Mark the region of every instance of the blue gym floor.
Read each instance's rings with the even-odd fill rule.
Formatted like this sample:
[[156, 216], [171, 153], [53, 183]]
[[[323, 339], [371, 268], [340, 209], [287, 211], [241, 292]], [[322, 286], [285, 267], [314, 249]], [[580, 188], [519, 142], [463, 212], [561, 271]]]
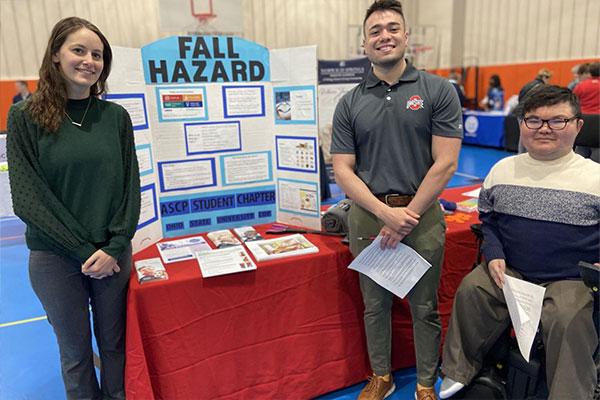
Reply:
[[[31, 288], [28, 280], [27, 263], [28, 252], [24, 242], [24, 225], [17, 218], [0, 218], [0, 400], [56, 400], [65, 399], [59, 365], [58, 348], [51, 328], [47, 321], [42, 308]], [[512, 154], [504, 151], [465, 145], [462, 149], [457, 171], [449, 183], [449, 187], [465, 186], [481, 182], [493, 164], [500, 159]], [[397, 391], [388, 399], [393, 400], [413, 400], [416, 378], [414, 368], [397, 371], [394, 375]], [[362, 383], [318, 397], [320, 399], [355, 399], [365, 383]], [[332, 203], [343, 197], [336, 185], [332, 185], [332, 198], [326, 203]]]

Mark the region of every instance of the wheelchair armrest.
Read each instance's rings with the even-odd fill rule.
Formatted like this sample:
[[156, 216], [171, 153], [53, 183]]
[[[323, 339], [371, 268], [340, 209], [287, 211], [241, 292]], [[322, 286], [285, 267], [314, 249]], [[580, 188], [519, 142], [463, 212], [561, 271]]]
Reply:
[[578, 264], [580, 268], [580, 274], [582, 278], [584, 283], [589, 287], [597, 294], [600, 289], [600, 269], [599, 267], [589, 263], [582, 261]]

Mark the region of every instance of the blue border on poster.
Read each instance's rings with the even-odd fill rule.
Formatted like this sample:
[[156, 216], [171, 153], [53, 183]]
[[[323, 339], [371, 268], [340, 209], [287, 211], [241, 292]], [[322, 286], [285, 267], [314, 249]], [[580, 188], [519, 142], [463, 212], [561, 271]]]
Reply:
[[307, 185], [314, 186], [317, 198], [317, 205], [320, 198], [319, 188], [319, 184], [316, 182], [306, 181], [291, 179], [279, 178], [277, 188], [277, 195], [279, 199], [279, 205], [278, 210], [281, 211], [293, 214], [310, 216], [313, 217], [319, 217], [320, 215], [319, 209], [313, 212], [308, 211], [304, 212], [295, 210], [291, 210], [285, 209], [281, 207], [281, 201], [282, 197], [280, 191], [280, 187], [279, 182], [284, 181], [295, 183], [305, 184]]
[[[220, 166], [222, 181], [221, 185], [224, 186], [243, 185], [253, 183], [268, 182], [273, 180], [272, 157], [271, 151], [260, 151], [256, 152], [252, 152], [239, 154], [235, 154], [223, 156], [220, 157]], [[226, 183], [225, 162], [225, 158], [238, 157], [246, 155], [251, 155], [253, 154], [267, 154], [268, 164], [268, 170], [269, 176], [267, 179], [250, 181], [237, 183]]]
[[145, 171], [140, 170], [139, 173], [141, 178], [142, 177], [151, 174], [154, 172], [154, 165], [152, 153], [151, 146], [150, 144], [143, 144], [141, 145], [135, 146], [136, 152], [136, 153], [140, 151], [138, 150], [143, 150], [147, 149], [149, 151], [150, 157], [150, 169], [144, 170]]
[[145, 94], [141, 93], [107, 93], [102, 97], [106, 100], [121, 99], [132, 98], [136, 98], [134, 99], [141, 98], [144, 112], [144, 117], [145, 123], [140, 125], [133, 125], [133, 131], [147, 129], [149, 128], [148, 120], [147, 107], [146, 103]]
[[277, 119], [276, 111], [274, 111], [275, 118], [275, 124], [279, 125], [298, 124], [305, 124], [316, 125], [316, 91], [314, 85], [305, 85], [303, 86], [273, 87], [273, 94], [274, 110], [276, 109], [276, 92], [283, 92], [288, 91], [290, 92], [300, 90], [311, 90], [313, 97], [313, 114], [315, 118], [311, 120], [283, 120]]
[[[215, 158], [205, 158], [203, 159], [180, 160], [174, 161], [166, 161], [158, 163], [159, 178], [161, 194], [162, 193], [192, 189], [217, 186], [216, 177], [216, 173]], [[212, 175], [212, 183], [210, 184], [195, 186], [185, 187], [170, 189], [165, 189], [164, 183], [163, 172], [162, 166], [166, 164], [182, 163], [191, 162], [196, 162], [199, 161], [209, 161], [211, 165]]]
[[[176, 85], [164, 86], [165, 85], [155, 87], [156, 100], [158, 115], [159, 122], [170, 122], [193, 121], [203, 121], [208, 120], [208, 111], [207, 96], [206, 87], [202, 85]], [[174, 90], [185, 89], [202, 89], [203, 95], [203, 100], [204, 116], [201, 117], [185, 118], [163, 119], [163, 111], [160, 93], [162, 89]]]
[[[217, 153], [233, 151], [241, 151], [242, 147], [241, 125], [239, 121], [221, 121], [217, 122], [206, 122], [188, 123], [184, 123], [184, 131], [186, 150], [186, 155], [204, 154]], [[227, 149], [205, 151], [191, 152], [189, 151], [187, 127], [193, 125], [216, 125], [218, 124], [237, 124], [238, 134], [238, 139], [239, 147]]]
[[[292, 136], [276, 135], [275, 138], [276, 144], [275, 148], [276, 150], [277, 170], [295, 171], [309, 173], [317, 173], [318, 158], [317, 147], [317, 142], [315, 137]], [[278, 140], [281, 139], [308, 140], [313, 141], [314, 154], [314, 158], [315, 168], [313, 169], [305, 169], [295, 168], [281, 167], [279, 161], [279, 151]]]
[[158, 220], [158, 208], [157, 203], [156, 188], [154, 183], [147, 185], [140, 188], [140, 193], [150, 190], [152, 194], [154, 214], [154, 216], [148, 220], [140, 223], [138, 224], [137, 229], [138, 230]]
[[[266, 115], [265, 106], [265, 93], [263, 85], [223, 85], [222, 88], [223, 108], [224, 114], [224, 118], [235, 118], [258, 117], [263, 117]], [[237, 89], [240, 88], [259, 88], [261, 93], [261, 113], [257, 114], [238, 114], [232, 115], [228, 113], [227, 102], [227, 89]]]

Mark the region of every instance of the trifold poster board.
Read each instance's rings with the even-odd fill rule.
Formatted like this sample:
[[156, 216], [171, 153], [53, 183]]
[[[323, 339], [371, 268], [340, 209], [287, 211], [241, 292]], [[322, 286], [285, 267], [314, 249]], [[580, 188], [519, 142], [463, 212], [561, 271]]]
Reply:
[[319, 118], [318, 122], [319, 132], [319, 138], [323, 152], [325, 164], [331, 164], [332, 162], [330, 151], [332, 131], [332, 122], [335, 108], [342, 96], [353, 88], [366, 77], [371, 67], [370, 61], [366, 58], [360, 58], [349, 60], [318, 60], [318, 110]]
[[241, 38], [220, 36], [172, 36], [152, 43], [140, 49], [115, 48], [107, 98], [126, 107], [132, 118], [142, 182], [142, 215], [134, 243], [134, 251], [139, 250], [163, 237], [172, 237], [276, 221], [320, 230], [320, 207], [316, 91], [317, 73], [316, 46], [271, 50]]

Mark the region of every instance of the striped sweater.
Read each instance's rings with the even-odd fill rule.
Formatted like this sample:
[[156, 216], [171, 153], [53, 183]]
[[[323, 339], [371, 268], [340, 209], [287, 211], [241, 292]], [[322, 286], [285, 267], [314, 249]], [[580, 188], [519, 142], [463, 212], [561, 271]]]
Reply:
[[586, 261], [591, 263], [600, 261], [600, 165], [571, 152], [565, 156], [553, 161], [539, 161], [530, 157], [527, 153], [502, 159], [494, 166], [484, 181], [479, 200], [479, 209], [484, 237], [482, 251], [486, 260], [505, 259], [507, 264], [520, 273], [529, 281], [540, 282], [579, 278], [578, 261]]

